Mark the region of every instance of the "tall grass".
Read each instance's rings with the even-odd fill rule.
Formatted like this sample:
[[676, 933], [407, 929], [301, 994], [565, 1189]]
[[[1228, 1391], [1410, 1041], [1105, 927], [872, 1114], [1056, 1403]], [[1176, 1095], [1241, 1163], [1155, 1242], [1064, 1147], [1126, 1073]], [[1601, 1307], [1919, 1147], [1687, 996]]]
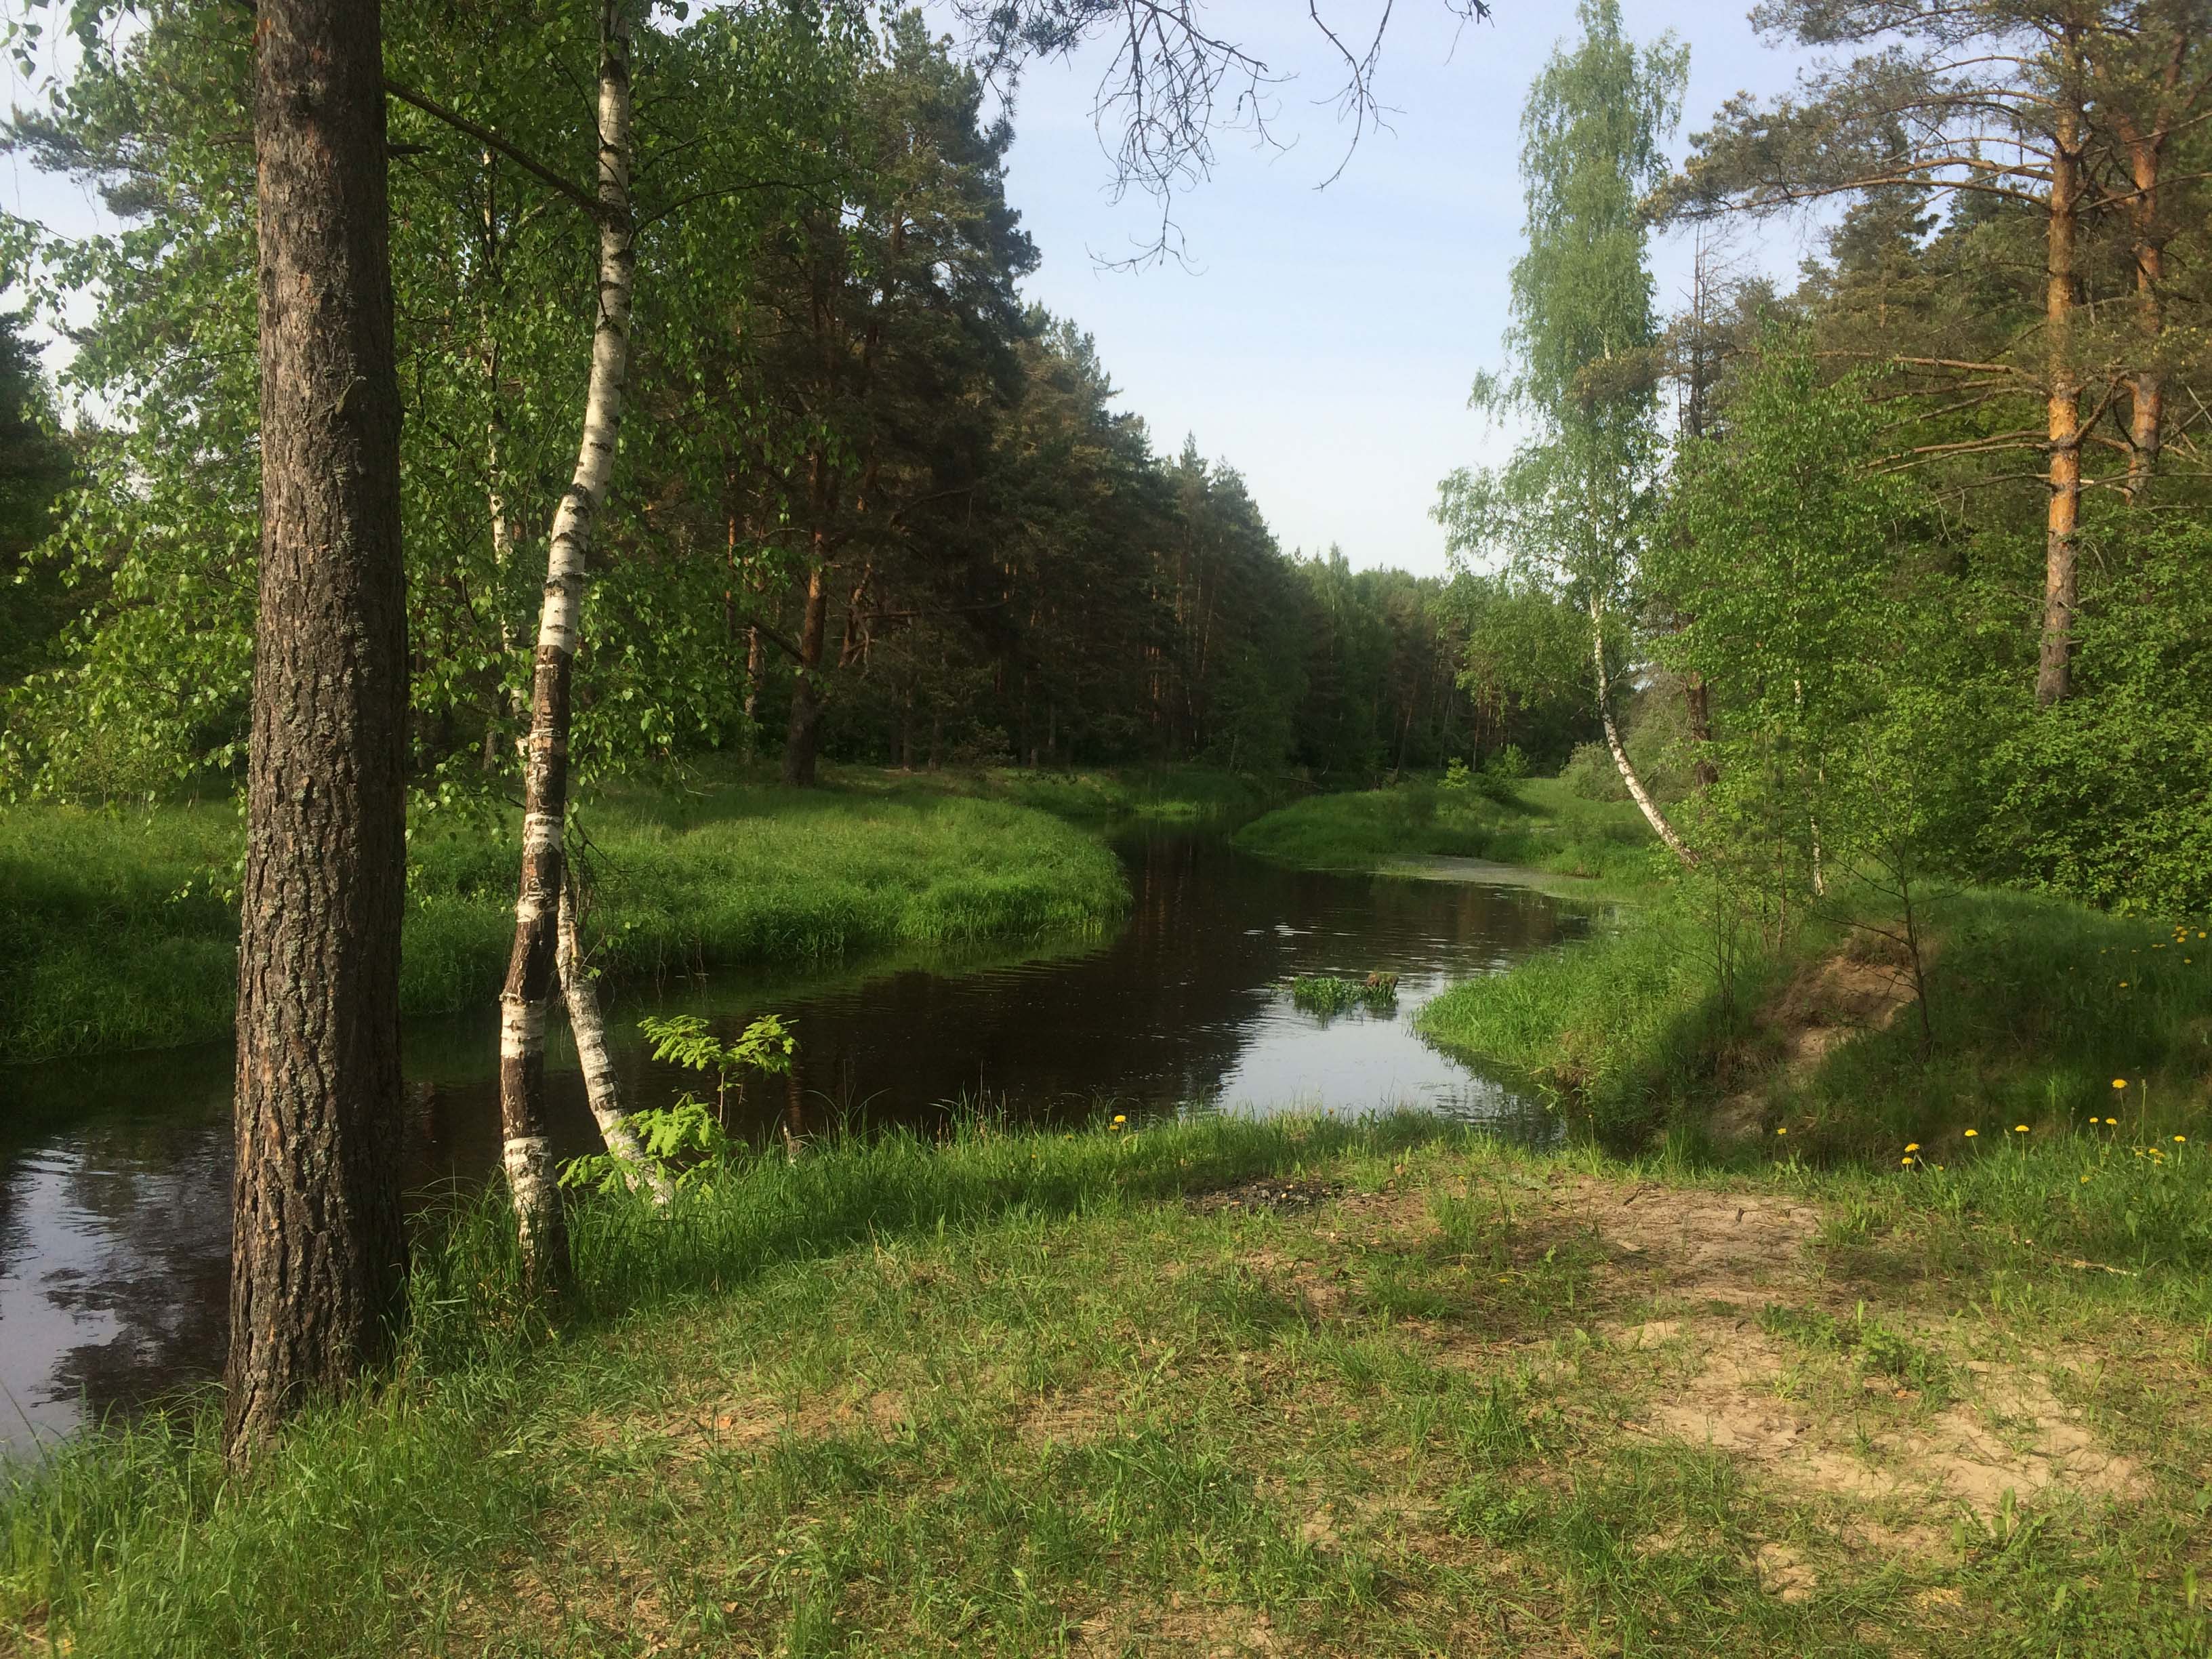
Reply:
[[1842, 1033], [1811, 1065], [1793, 1065], [1777, 1000], [1784, 985], [1817, 975], [1824, 961], [1865, 940], [1831, 921], [1799, 933], [1786, 955], [1749, 951], [1732, 986], [1723, 987], [1708, 915], [1693, 893], [1657, 889], [1595, 936], [1451, 989], [1421, 1011], [1421, 1029], [1440, 1043], [1486, 1058], [1542, 1088], [1616, 1138], [1643, 1134], [1663, 1121], [1694, 1125], [1727, 1091], [1750, 1091], [1762, 1107], [1766, 1132], [1800, 1156], [1887, 1158], [1909, 1143], [2009, 1134], [2024, 1121], [2033, 1133], [2099, 1127], [2110, 1116], [2142, 1133], [2191, 1133], [2212, 1109], [2212, 941], [2177, 923], [2115, 917], [2052, 896], [1976, 890], [1942, 894], [1929, 906], [1930, 1045], [1909, 1006], [1881, 1028]]
[[1583, 799], [1557, 780], [1534, 780], [1506, 785], [1485, 781], [1483, 788], [1444, 789], [1431, 782], [1410, 782], [1383, 789], [1311, 798], [1279, 809], [1243, 827], [1234, 839], [1244, 851], [1301, 868], [1365, 871], [1385, 866], [1394, 858], [1422, 855], [1473, 857], [1568, 876], [1633, 880], [1656, 871], [1656, 843], [1632, 806]]
[[1592, 937], [1534, 957], [1504, 973], [1465, 981], [1428, 1003], [1417, 1018], [1419, 1030], [1443, 1046], [1480, 1056], [1592, 1124], [1612, 1142], [1632, 1142], [1676, 1108], [1710, 1091], [1726, 1046], [1749, 1029], [1748, 1010], [1761, 988], [1760, 978], [1749, 978], [1732, 999], [1723, 994], [1716, 964], [1694, 913], [1662, 891], [1632, 908], [1615, 913]]
[[[616, 975], [709, 966], [799, 963], [878, 946], [1034, 937], [1101, 928], [1127, 905], [1119, 865], [1096, 838], [1054, 814], [1010, 800], [961, 794], [937, 783], [885, 783], [798, 794], [722, 776], [616, 787], [589, 797], [580, 808], [583, 858], [595, 881], [599, 961]], [[216, 1039], [228, 1031], [234, 997], [239, 815], [228, 804], [101, 811], [39, 805], [0, 811], [0, 1018], [7, 1062]], [[489, 998], [505, 969], [518, 854], [511, 821], [443, 826], [425, 818], [412, 835], [401, 996], [408, 1013], [447, 1012]]]

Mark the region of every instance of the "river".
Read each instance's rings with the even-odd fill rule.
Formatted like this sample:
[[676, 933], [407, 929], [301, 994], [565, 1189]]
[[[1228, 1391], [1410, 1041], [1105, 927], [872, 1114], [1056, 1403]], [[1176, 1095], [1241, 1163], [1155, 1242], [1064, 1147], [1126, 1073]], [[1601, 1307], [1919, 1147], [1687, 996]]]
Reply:
[[[732, 1030], [763, 1012], [787, 1016], [800, 1044], [792, 1076], [755, 1089], [731, 1127], [757, 1137], [893, 1123], [940, 1125], [957, 1103], [983, 1103], [1021, 1121], [1075, 1124], [1113, 1110], [1141, 1118], [1201, 1108], [1265, 1111], [1418, 1106], [1538, 1138], [1552, 1131], [1542, 1111], [1422, 1042], [1410, 1024], [1419, 1006], [1456, 979], [1498, 969], [1587, 926], [1583, 915], [1528, 890], [1443, 881], [1347, 877], [1285, 871], [1239, 854], [1214, 830], [1156, 830], [1120, 842], [1133, 898], [1129, 921], [1111, 937], [1012, 951], [915, 952], [799, 974], [734, 973], [622, 988], [607, 1007], [628, 1105], [662, 1103], [692, 1079], [652, 1063], [634, 1030], [641, 1012], [697, 1011]], [[0, 1443], [15, 1451], [219, 1372], [226, 1337], [232, 1054], [227, 1044], [0, 1071]], [[495, 1018], [411, 1021], [407, 1030], [409, 1185], [419, 1195], [496, 1165]], [[1395, 1012], [1319, 1016], [1293, 1009], [1282, 988], [1288, 975], [1381, 969], [1401, 975]], [[556, 1048], [554, 1087], [563, 1155], [588, 1149], [594, 1135], [572, 1058]]]

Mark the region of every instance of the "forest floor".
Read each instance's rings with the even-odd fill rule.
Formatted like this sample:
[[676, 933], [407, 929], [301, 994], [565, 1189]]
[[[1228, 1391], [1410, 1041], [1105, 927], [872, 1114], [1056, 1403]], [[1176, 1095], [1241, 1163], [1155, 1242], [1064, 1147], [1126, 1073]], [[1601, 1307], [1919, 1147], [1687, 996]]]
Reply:
[[495, 1215], [460, 1228], [421, 1272], [410, 1361], [382, 1392], [313, 1415], [240, 1482], [222, 1475], [210, 1416], [156, 1421], [64, 1450], [0, 1501], [0, 1651], [104, 1655], [1267, 1655], [2184, 1656], [2212, 1651], [2203, 1577], [2212, 1570], [2212, 1181], [2197, 1147], [2008, 1137], [1933, 1167], [1814, 1169], [1770, 1147], [1729, 1167], [1505, 1147], [1429, 1118], [1194, 1121], [1060, 1137], [970, 1128], [941, 1148], [896, 1139], [745, 1164], [670, 1218], [647, 1220], [605, 1200], [579, 1229], [584, 1289], [556, 1340], [500, 1313]]
[[[1127, 905], [1125, 882], [1098, 830], [1128, 817], [1182, 819], [1255, 809], [1266, 798], [1259, 784], [1197, 768], [1048, 775], [1007, 770], [914, 774], [830, 768], [819, 791], [783, 790], [767, 775], [726, 764], [588, 790], [576, 811], [577, 844], [595, 896], [585, 928], [601, 969], [616, 976], [683, 968], [808, 962], [885, 945], [1027, 939], [1098, 930]], [[242, 819], [227, 802], [96, 810], [35, 803], [0, 811], [0, 1018], [8, 1061], [154, 1048], [225, 1037], [233, 1020]], [[449, 1012], [496, 996], [512, 937], [519, 814], [503, 806], [458, 812], [417, 809], [412, 823], [402, 996], [408, 1014]]]

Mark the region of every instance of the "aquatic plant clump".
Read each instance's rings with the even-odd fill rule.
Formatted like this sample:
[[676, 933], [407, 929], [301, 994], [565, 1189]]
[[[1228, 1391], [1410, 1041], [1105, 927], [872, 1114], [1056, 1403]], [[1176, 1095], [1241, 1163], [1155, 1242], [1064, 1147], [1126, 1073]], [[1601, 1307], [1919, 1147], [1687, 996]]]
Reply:
[[1359, 981], [1332, 975], [1298, 975], [1291, 984], [1291, 999], [1295, 1006], [1305, 1011], [1326, 1014], [1339, 1012], [1357, 1006], [1376, 1012], [1395, 1007], [1398, 976], [1393, 972], [1376, 971]]

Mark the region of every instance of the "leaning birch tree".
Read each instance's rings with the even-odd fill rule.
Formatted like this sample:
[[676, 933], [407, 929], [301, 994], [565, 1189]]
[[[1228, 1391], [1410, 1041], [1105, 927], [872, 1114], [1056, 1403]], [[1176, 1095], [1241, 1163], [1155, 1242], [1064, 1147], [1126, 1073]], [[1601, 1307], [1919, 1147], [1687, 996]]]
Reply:
[[632, 105], [629, 70], [631, 20], [629, 0], [602, 0], [598, 76], [597, 307], [581, 439], [573, 477], [553, 519], [544, 592], [534, 654], [530, 726], [526, 755], [523, 848], [515, 932], [501, 1002], [500, 1079], [503, 1162], [515, 1204], [526, 1279], [538, 1286], [558, 1285], [568, 1273], [567, 1243], [548, 1131], [545, 1072], [545, 1017], [558, 978], [559, 919], [565, 882], [571, 686], [593, 528], [612, 476], [628, 369], [635, 265], [630, 193]]
[[1670, 35], [1641, 49], [1624, 33], [1617, 0], [1581, 0], [1579, 42], [1555, 51], [1533, 86], [1522, 119], [1528, 247], [1512, 269], [1508, 377], [1480, 376], [1471, 404], [1528, 421], [1534, 431], [1501, 469], [1462, 469], [1443, 483], [1437, 514], [1456, 563], [1501, 559], [1516, 579], [1571, 606], [1587, 617], [1590, 688], [1609, 750], [1631, 796], [1662, 842], [1686, 865], [1696, 858], [1639, 777], [1620, 733], [1613, 691], [1640, 611], [1639, 555], [1651, 518], [1660, 456], [1657, 385], [1663, 362], [1640, 199], [1667, 175], [1662, 142], [1678, 119], [1688, 56]]

